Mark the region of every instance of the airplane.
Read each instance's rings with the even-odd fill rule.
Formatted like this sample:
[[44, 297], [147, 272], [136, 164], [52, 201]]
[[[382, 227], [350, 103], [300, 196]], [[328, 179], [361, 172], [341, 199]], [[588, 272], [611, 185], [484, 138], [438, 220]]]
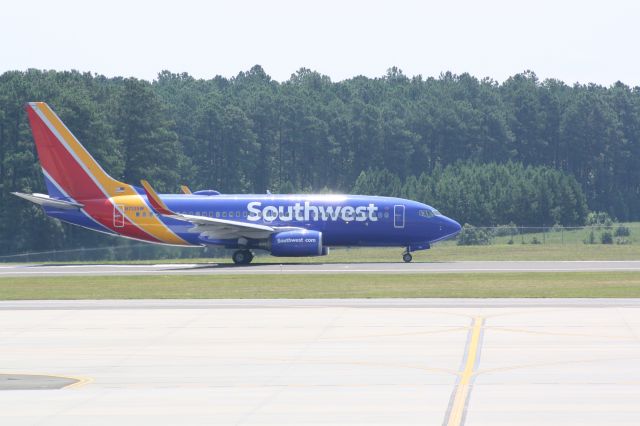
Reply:
[[325, 194], [223, 194], [214, 190], [192, 191], [183, 185], [181, 194], [159, 194], [143, 179], [140, 187], [121, 182], [109, 176], [45, 102], [32, 102], [25, 104], [48, 194], [12, 192], [17, 196], [42, 206], [48, 216], [95, 231], [152, 243], [181, 246], [218, 246], [233, 250], [232, 261], [238, 265], [247, 265], [254, 259], [254, 250], [264, 250], [277, 257], [327, 256], [330, 247], [351, 246], [392, 246], [405, 248], [401, 258], [406, 262], [412, 262], [412, 252], [427, 249], [434, 243], [455, 236], [461, 228], [458, 222], [443, 215], [429, 205], [406, 199], [376, 196]]

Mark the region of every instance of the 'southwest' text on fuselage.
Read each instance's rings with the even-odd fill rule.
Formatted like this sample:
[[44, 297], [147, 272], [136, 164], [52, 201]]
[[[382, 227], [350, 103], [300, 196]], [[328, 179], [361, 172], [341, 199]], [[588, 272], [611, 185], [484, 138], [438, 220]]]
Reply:
[[275, 206], [269, 205], [262, 207], [262, 202], [257, 201], [248, 203], [247, 208], [249, 212], [248, 220], [253, 221], [257, 221], [261, 219], [271, 222], [276, 220], [285, 221], [336, 221], [340, 219], [344, 221], [370, 221], [374, 222], [378, 220], [377, 213], [378, 207], [373, 204], [368, 204], [368, 206], [343, 206], [339, 205], [331, 206], [316, 206], [307, 201], [303, 204], [298, 202], [293, 205], [283, 206]]

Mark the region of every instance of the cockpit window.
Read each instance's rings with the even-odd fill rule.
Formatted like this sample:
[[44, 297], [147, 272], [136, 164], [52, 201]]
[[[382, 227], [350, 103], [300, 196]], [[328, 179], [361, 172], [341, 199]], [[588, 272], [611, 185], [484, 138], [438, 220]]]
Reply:
[[420, 216], [428, 218], [430, 218], [434, 216], [434, 212], [433, 212], [430, 210], [424, 209], [422, 209], [418, 211], [419, 215]]
[[434, 209], [432, 213], [436, 216], [442, 216], [442, 215], [438, 210]]

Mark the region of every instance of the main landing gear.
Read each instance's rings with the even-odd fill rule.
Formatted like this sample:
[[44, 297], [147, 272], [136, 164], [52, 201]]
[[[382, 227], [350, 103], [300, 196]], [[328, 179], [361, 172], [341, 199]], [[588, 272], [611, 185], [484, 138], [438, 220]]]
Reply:
[[237, 265], [245, 265], [250, 264], [254, 257], [253, 254], [250, 250], [246, 249], [240, 249], [242, 250], [238, 250], [233, 253], [232, 258], [233, 262]]
[[407, 250], [404, 254], [403, 252], [403, 257], [402, 257], [404, 262], [406, 263], [410, 263], [412, 261], [412, 257], [411, 253]]

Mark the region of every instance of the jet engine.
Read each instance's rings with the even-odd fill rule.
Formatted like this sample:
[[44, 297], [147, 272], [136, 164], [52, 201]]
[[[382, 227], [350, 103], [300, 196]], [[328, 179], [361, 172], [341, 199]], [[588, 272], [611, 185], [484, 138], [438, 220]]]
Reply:
[[270, 237], [270, 247], [271, 255], [279, 257], [296, 257], [319, 256], [328, 254], [328, 247], [323, 247], [322, 238], [322, 232], [309, 230], [293, 230], [291, 231], [285, 231], [275, 234]]

